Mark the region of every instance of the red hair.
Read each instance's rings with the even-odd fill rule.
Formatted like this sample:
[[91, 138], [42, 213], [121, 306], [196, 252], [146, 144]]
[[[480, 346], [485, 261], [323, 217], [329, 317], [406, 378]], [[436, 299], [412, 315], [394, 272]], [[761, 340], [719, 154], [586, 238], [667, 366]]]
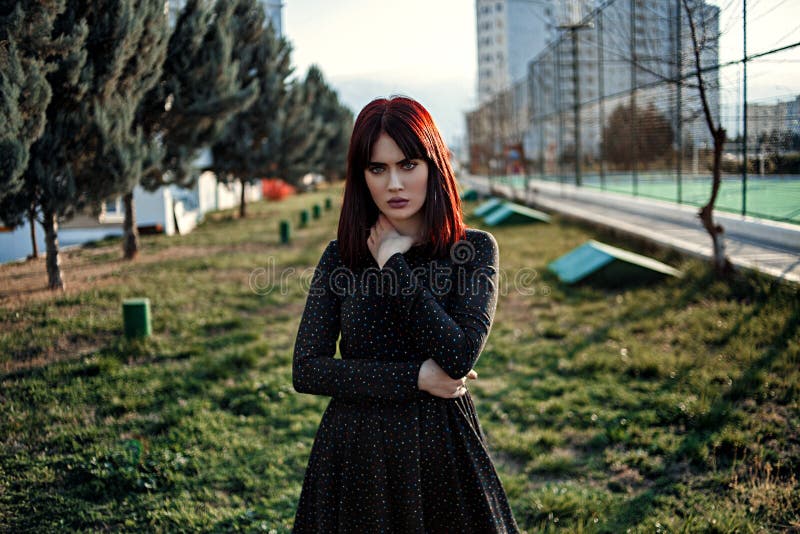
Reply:
[[367, 243], [370, 229], [375, 223], [380, 213], [372, 198], [365, 180], [364, 173], [370, 161], [373, 146], [382, 132], [390, 136], [408, 159], [424, 159], [428, 167], [426, 199], [421, 209], [424, 213], [425, 252], [435, 257], [445, 257], [453, 244], [466, 236], [461, 203], [449, 157], [449, 152], [429, 112], [419, 103], [407, 97], [393, 96], [374, 100], [362, 109], [355, 121], [348, 152], [345, 188], [337, 235], [338, 246], [343, 263], [352, 269], [365, 264], [371, 256]]

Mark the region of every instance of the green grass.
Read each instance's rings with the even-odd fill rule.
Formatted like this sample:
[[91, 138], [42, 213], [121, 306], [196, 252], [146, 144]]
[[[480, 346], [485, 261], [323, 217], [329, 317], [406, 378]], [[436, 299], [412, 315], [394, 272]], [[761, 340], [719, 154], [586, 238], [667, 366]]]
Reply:
[[[491, 228], [500, 245], [503, 285], [492, 333], [476, 368], [480, 377], [470, 385], [491, 450], [520, 526], [529, 532], [769, 532], [800, 529], [800, 502], [795, 475], [800, 469], [800, 351], [798, 290], [749, 273], [727, 282], [716, 281], [704, 264], [665, 252], [654, 252], [557, 219], [553, 225]], [[286, 217], [297, 223], [299, 210], [323, 199], [325, 192], [253, 205], [247, 221], [217, 213], [189, 236], [147, 236], [141, 257], [167, 252], [159, 262], [137, 261], [114, 271], [112, 281], [86, 291], [0, 311], [0, 363], [11, 369], [0, 376], [0, 532], [84, 531], [290, 531], [310, 448], [327, 398], [294, 393], [291, 383], [291, 350], [305, 299], [304, 286], [327, 241], [335, 237], [336, 213], [326, 212], [307, 229], [294, 228], [292, 246], [278, 244], [278, 220]], [[683, 279], [623, 289], [561, 286], [545, 269], [546, 264], [590, 237], [650, 254], [687, 272]], [[121, 340], [121, 299], [135, 296], [151, 298], [154, 336], [146, 341]], [[251, 275], [268, 273], [270, 262], [288, 275], [282, 287], [251, 289]], [[93, 245], [112, 257], [120, 251], [118, 239]]]

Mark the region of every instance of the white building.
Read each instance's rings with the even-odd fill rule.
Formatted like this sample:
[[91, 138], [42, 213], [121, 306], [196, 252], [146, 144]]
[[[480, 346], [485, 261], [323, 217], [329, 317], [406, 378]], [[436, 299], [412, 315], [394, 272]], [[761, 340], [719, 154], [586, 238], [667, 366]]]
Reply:
[[747, 114], [748, 143], [751, 147], [773, 135], [781, 137], [791, 135], [800, 135], [800, 94], [794, 99], [776, 102], [771, 104], [759, 103], [748, 103]]

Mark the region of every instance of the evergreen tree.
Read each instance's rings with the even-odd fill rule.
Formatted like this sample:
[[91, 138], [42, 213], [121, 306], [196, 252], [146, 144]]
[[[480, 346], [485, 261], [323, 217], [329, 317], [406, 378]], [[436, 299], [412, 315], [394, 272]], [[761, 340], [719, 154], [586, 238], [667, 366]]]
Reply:
[[54, 20], [50, 34], [52, 42], [61, 44], [58, 55], [54, 55], [53, 48], [42, 42], [38, 48], [34, 40], [28, 48], [30, 55], [53, 59], [54, 64], [45, 75], [50, 87], [58, 87], [58, 91], [54, 91], [45, 112], [45, 126], [41, 135], [30, 147], [28, 163], [23, 174], [23, 185], [17, 192], [4, 197], [0, 209], [5, 220], [12, 223], [21, 221], [25, 214], [38, 213], [45, 231], [46, 259], [49, 286], [54, 289], [63, 287], [59, 263], [57, 235], [58, 217], [70, 214], [75, 193], [75, 170], [71, 160], [81, 161], [85, 156], [78, 132], [83, 130], [83, 125], [74, 121], [67, 112], [75, 107], [87, 94], [90, 86], [80, 77], [89, 56], [84, 46], [90, 32], [85, 17], [77, 16], [67, 3]]
[[264, 26], [263, 9], [256, 0], [239, 0], [236, 4], [233, 28], [236, 39], [235, 51], [241, 59], [240, 84], [258, 83], [259, 95], [250, 107], [236, 115], [226, 127], [223, 136], [212, 145], [213, 163], [210, 168], [217, 174], [218, 180], [227, 183], [237, 180], [241, 183], [240, 216], [246, 216], [245, 185], [272, 173], [277, 167], [281, 146], [281, 113], [288, 97], [287, 79], [292, 71], [290, 60], [291, 47], [285, 39], [276, 35], [271, 25]]
[[41, 136], [45, 122], [45, 111], [51, 97], [51, 90], [45, 75], [52, 65], [46, 56], [51, 46], [50, 34], [55, 17], [63, 7], [63, 2], [46, 5], [30, 2], [0, 2], [0, 198], [19, 191], [23, 184], [21, 177], [28, 161], [30, 145]]
[[65, 8], [65, 1], [40, 2], [15, 0], [11, 1], [0, 1], [0, 220], [10, 226], [17, 226], [27, 216], [30, 222], [34, 258], [38, 255], [35, 237], [35, 204], [24, 189], [23, 173], [28, 164], [31, 145], [42, 135], [46, 121], [46, 109], [53, 93], [46, 75], [55, 68], [55, 57], [69, 54], [81, 46], [83, 36], [78, 29], [74, 35], [65, 35], [58, 39], [52, 38], [54, 20]]
[[147, 77], [147, 65], [153, 65], [153, 54], [158, 55], [156, 42], [159, 38], [157, 16], [165, 17], [162, 0], [123, 1], [97, 0], [90, 2], [68, 0], [64, 11], [56, 19], [53, 26], [53, 36], [58, 39], [84, 39], [82, 48], [72, 48], [56, 60], [57, 68], [47, 76], [51, 86], [56, 87], [46, 111], [47, 122], [43, 134], [31, 147], [29, 163], [24, 174], [25, 184], [21, 192], [26, 200], [37, 205], [42, 215], [47, 251], [48, 285], [55, 290], [64, 286], [60, 271], [57, 235], [59, 221], [88, 206], [94, 206], [126, 189], [128, 177], [124, 172], [108, 172], [109, 167], [128, 165], [125, 161], [131, 157], [131, 149], [110, 141], [115, 138], [130, 138], [134, 107], [142, 84], [141, 76]]
[[[352, 127], [353, 116], [351, 110], [340, 104], [337, 93], [327, 84], [320, 69], [312, 64], [302, 84], [297, 83], [292, 87], [294, 97], [289, 105], [282, 143], [282, 173], [290, 182], [295, 183], [307, 172], [319, 173], [331, 178], [343, 176], [346, 163], [346, 154]], [[301, 111], [295, 110], [299, 106]]]
[[165, 152], [161, 167], [162, 172], [149, 175], [141, 184], [150, 191], [166, 184], [175, 184], [189, 188], [194, 182], [191, 165], [200, 149], [214, 141], [234, 114], [250, 106], [258, 93], [258, 85], [251, 80], [241, 84], [240, 61], [235, 45], [234, 10], [236, 2], [218, 2], [215, 7], [210, 1], [190, 0], [181, 11], [174, 31], [171, 35], [160, 81], [146, 96], [139, 109], [139, 119], [147, 133], [160, 139]]
[[281, 125], [280, 150], [278, 156], [278, 173], [290, 183], [297, 184], [305, 173], [321, 170], [327, 138], [331, 135], [333, 125], [325, 122], [319, 108], [322, 87], [321, 82], [321, 72], [315, 67], [310, 67], [305, 80], [296, 80], [291, 84], [287, 104], [283, 109]]
[[120, 192], [124, 194], [125, 213], [123, 249], [125, 258], [132, 259], [137, 253], [133, 196], [133, 189], [139, 182], [143, 173], [152, 169], [160, 162], [162, 155], [161, 147], [152, 137], [147, 135], [136, 119], [136, 111], [145, 94], [154, 86], [160, 77], [169, 37], [167, 17], [160, 2], [152, 0], [138, 4], [135, 20], [139, 23], [130, 28], [129, 39], [136, 51], [127, 63], [114, 91], [110, 93], [107, 99], [95, 103], [94, 115], [98, 138], [96, 163], [84, 173], [82, 183], [95, 189], [111, 183], [114, 190], [110, 195]]
[[353, 116], [350, 110], [340, 104], [337, 94], [326, 82], [320, 69], [312, 65], [303, 81], [295, 81], [291, 86], [288, 102], [284, 108], [281, 125], [281, 146], [278, 169], [280, 174], [293, 184], [297, 184], [302, 176], [309, 172], [319, 173], [332, 178], [344, 175], [347, 148], [352, 127]]
[[[247, 86], [240, 85], [238, 60], [234, 51], [232, 22], [235, 4], [221, 3], [215, 7], [210, 1], [190, 0], [181, 11], [169, 41], [160, 79], [141, 102], [137, 111], [136, 122], [150, 143], [149, 161], [154, 165], [142, 165], [141, 185], [150, 192], [170, 183], [190, 188], [196, 178], [190, 168], [199, 149], [208, 145], [221, 134], [225, 124], [233, 115], [251, 104], [258, 93], [258, 86], [253, 83]], [[138, 235], [134, 219], [133, 183], [125, 196], [124, 249], [126, 258], [134, 258], [138, 251]], [[155, 152], [155, 145], [161, 148], [161, 152]]]

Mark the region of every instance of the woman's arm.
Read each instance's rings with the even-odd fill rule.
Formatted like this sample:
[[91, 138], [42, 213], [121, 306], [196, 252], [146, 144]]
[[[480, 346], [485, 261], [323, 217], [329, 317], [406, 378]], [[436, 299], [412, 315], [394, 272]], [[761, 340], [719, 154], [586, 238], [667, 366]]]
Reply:
[[331, 241], [322, 256], [313, 277], [294, 347], [292, 374], [294, 387], [297, 392], [352, 399], [374, 398], [392, 400], [409, 400], [418, 398], [423, 394], [418, 388], [418, 377], [422, 361], [397, 362], [366, 359], [335, 359], [336, 345], [340, 332], [340, 297], [330, 284], [330, 274], [337, 264], [338, 250], [335, 242]]
[[439, 304], [429, 290], [416, 281], [410, 267], [401, 253], [394, 253], [382, 267], [393, 271], [398, 285], [388, 294], [393, 301], [397, 319], [405, 322], [415, 335], [428, 339], [432, 350], [430, 355], [451, 378], [463, 378], [474, 366], [484, 346], [492, 324], [496, 308], [499, 261], [498, 246], [493, 236], [487, 232], [476, 232], [474, 241], [463, 240], [455, 244], [451, 254], [455, 273], [453, 286], [450, 293], [449, 314]]

